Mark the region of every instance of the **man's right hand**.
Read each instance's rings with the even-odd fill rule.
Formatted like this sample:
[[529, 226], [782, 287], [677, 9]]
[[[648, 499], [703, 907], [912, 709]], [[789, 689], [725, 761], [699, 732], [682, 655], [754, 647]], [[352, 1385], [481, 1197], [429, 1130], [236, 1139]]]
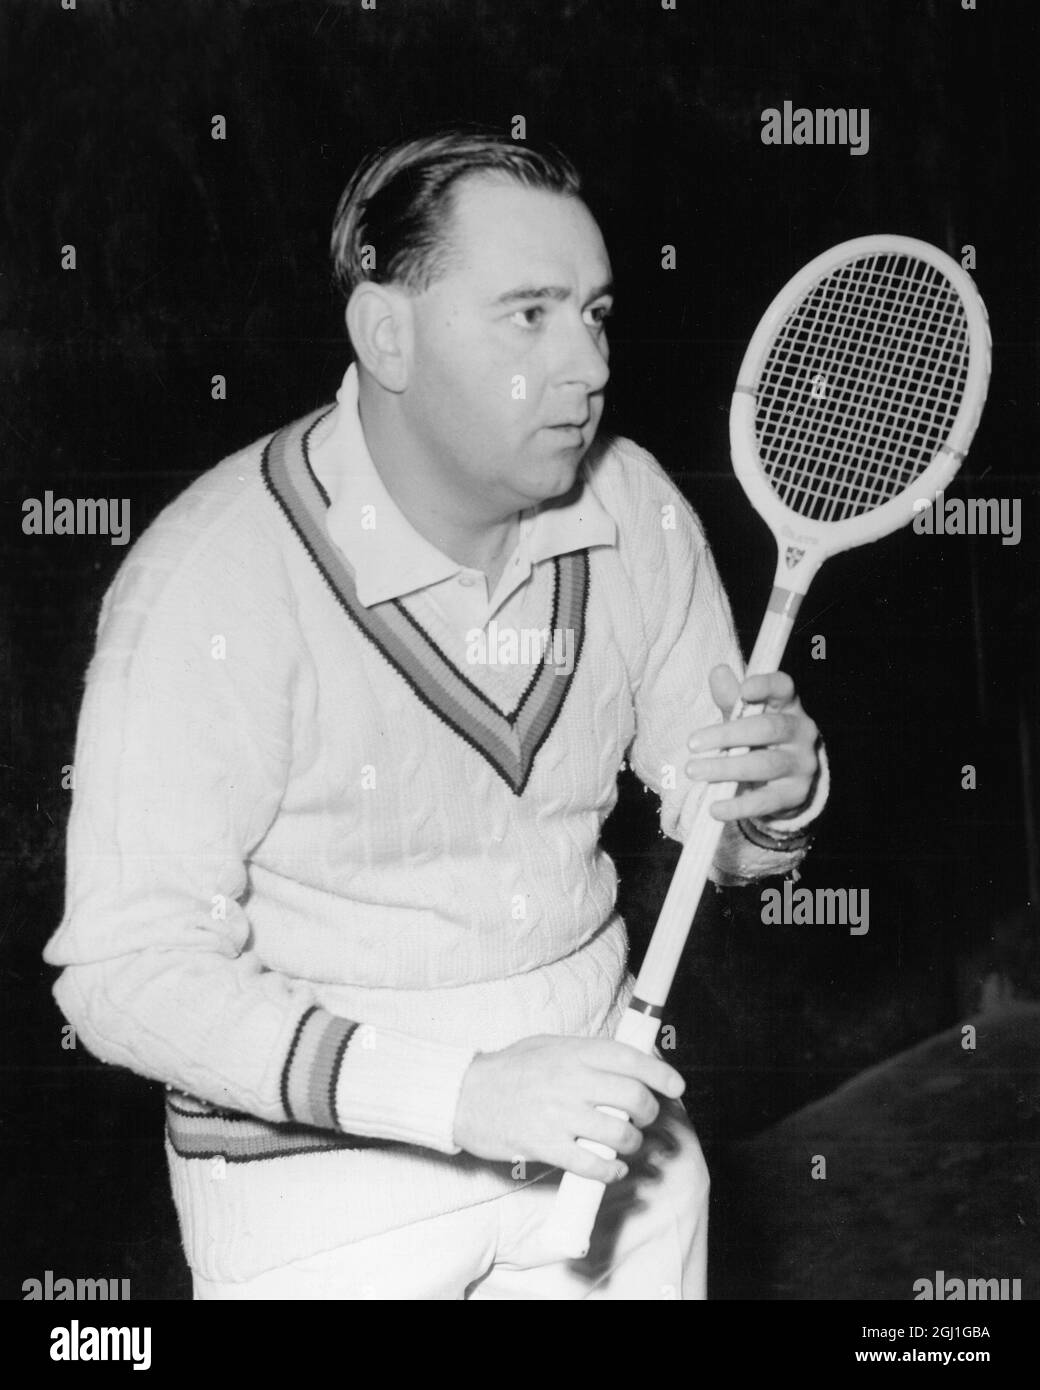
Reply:
[[[684, 1089], [683, 1079], [673, 1067], [628, 1045], [607, 1039], [537, 1036], [521, 1040], [500, 1051], [476, 1055], [464, 1078], [455, 1118], [454, 1139], [462, 1149], [478, 1157], [500, 1161], [524, 1160], [542, 1163], [606, 1183], [617, 1181], [628, 1171], [622, 1162], [605, 1160], [576, 1143], [581, 1137], [608, 1145], [620, 1155], [636, 1153], [642, 1142], [642, 1130], [655, 1121], [660, 1106], [654, 1092], [677, 1098]], [[597, 1106], [609, 1105], [630, 1115], [630, 1123], [600, 1112]]]

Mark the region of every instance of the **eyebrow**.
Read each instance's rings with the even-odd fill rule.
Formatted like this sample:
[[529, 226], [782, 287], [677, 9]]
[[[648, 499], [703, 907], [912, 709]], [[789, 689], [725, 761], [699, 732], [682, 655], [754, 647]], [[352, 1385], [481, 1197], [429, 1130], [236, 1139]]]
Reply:
[[[571, 296], [571, 292], [567, 287], [551, 285], [528, 285], [509, 290], [492, 301], [496, 306], [526, 300], [549, 299], [560, 302], [568, 300]], [[587, 303], [614, 293], [613, 282], [608, 282], [591, 293]]]

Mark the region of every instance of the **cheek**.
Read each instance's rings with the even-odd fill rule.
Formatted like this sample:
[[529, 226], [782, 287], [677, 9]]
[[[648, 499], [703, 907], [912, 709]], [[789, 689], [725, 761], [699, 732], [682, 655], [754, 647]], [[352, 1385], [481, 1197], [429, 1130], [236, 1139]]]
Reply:
[[456, 364], [450, 374], [450, 383], [445, 381], [445, 390], [451, 393], [453, 411], [459, 419], [467, 421], [470, 429], [484, 440], [494, 443], [512, 435], [522, 428], [536, 401], [533, 378], [525, 369], [524, 364], [513, 361], [491, 360], [486, 353], [477, 353]]
[[416, 403], [421, 410], [425, 427], [452, 446], [459, 456], [486, 459], [501, 448], [502, 442], [511, 435], [525, 403], [512, 401], [510, 391], [510, 378], [505, 372], [490, 368], [486, 360], [479, 358], [461, 360], [457, 357], [450, 361], [442, 357], [424, 376], [421, 395]]
[[467, 452], [475, 451], [483, 456], [500, 452], [528, 434], [532, 417], [538, 413], [543, 380], [533, 354], [523, 352], [461, 316], [445, 313], [416, 338], [417, 361], [421, 366], [416, 405], [441, 438], [456, 442]]

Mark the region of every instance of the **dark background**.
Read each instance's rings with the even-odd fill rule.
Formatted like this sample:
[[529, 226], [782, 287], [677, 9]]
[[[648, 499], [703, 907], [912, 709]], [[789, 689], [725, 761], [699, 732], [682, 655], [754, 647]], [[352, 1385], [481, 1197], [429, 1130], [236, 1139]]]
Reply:
[[[589, 201], [604, 227], [621, 293], [612, 329], [611, 425], [654, 451], [705, 520], [746, 644], [751, 644], [772, 579], [772, 542], [729, 472], [728, 399], [748, 337], [773, 293], [808, 259], [835, 242], [880, 230], [920, 236], [956, 256], [971, 242], [994, 335], [994, 375], [982, 426], [953, 494], [1021, 498], [1023, 542], [901, 534], [827, 564], [806, 601], [785, 663], [828, 741], [835, 789], [803, 882], [870, 890], [870, 934], [855, 938], [839, 927], [763, 927], [757, 891], [708, 894], [671, 1008], [695, 1122], [711, 1155], [770, 1124], [866, 1067], [956, 1022], [979, 1003], [981, 985], [1038, 998], [1035, 820], [1038, 574], [1035, 5], [982, 0], [968, 13], [958, 0], [680, 1], [673, 13], [654, 0], [527, 0], [522, 4], [437, 0], [320, 3], [83, 0], [69, 13], [55, 0], [0, 4], [0, 498], [3, 863], [0, 1161], [4, 1190], [0, 1298], [21, 1298], [21, 1281], [44, 1274], [131, 1277], [135, 1298], [187, 1296], [161, 1154], [161, 1090], [63, 1047], [41, 949], [61, 917], [63, 835], [70, 793], [62, 790], [100, 598], [127, 552], [101, 537], [23, 536], [21, 502], [32, 495], [129, 497], [133, 539], [168, 501], [218, 458], [333, 397], [348, 355], [325, 255], [331, 214], [349, 171], [372, 146], [452, 120], [526, 121], [529, 139], [556, 139], [585, 172]], [[656, 916], [677, 851], [656, 829], [656, 800], [628, 781], [607, 831], [637, 952]], [[802, 106], [870, 107], [870, 150], [762, 146], [760, 112], [788, 99]], [[60, 247], [76, 245], [77, 270], [60, 269]], [[676, 245], [677, 270], [660, 269], [662, 244]], [[215, 373], [227, 376], [227, 401], [210, 399]], [[977, 790], [961, 790], [961, 767], [977, 767]], [[813, 635], [827, 637], [826, 661], [810, 659]], [[227, 117], [227, 140], [209, 138], [216, 113]]]

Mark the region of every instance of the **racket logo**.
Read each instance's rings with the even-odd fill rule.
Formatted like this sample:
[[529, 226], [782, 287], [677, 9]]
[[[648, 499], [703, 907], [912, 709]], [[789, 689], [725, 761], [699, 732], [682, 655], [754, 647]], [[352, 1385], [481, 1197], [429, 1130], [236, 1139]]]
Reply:
[[805, 554], [805, 549], [793, 546], [787, 546], [785, 550], [785, 562], [788, 568], [794, 568], [803, 558]]

